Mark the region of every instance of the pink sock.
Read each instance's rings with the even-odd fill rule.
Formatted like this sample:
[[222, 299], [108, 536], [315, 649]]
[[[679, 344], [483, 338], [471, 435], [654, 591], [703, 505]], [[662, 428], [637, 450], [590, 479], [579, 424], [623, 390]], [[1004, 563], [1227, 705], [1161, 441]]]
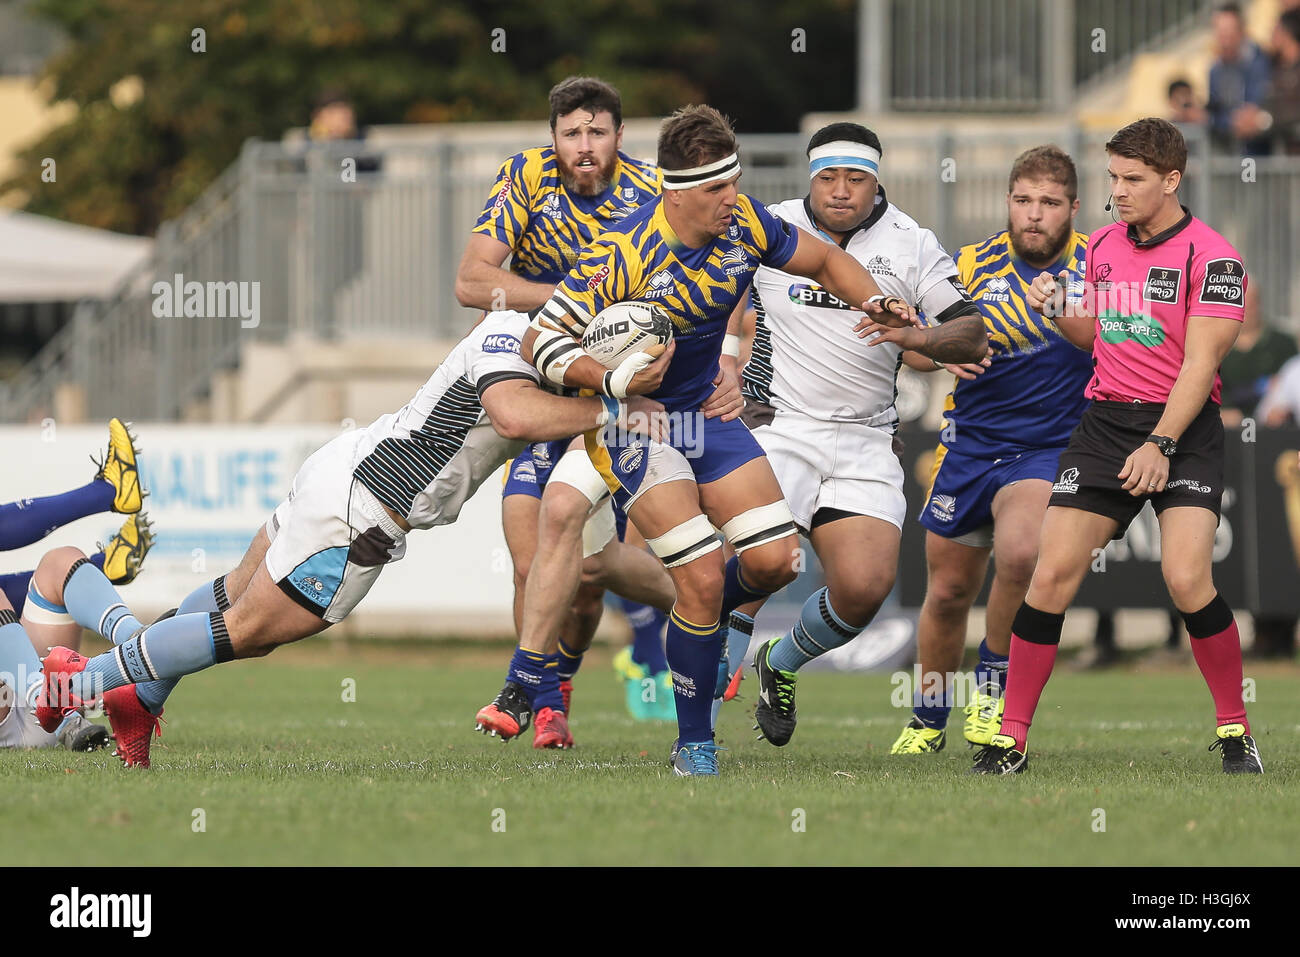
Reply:
[[1191, 644], [1194, 657], [1214, 699], [1217, 724], [1242, 723], [1246, 728], [1246, 734], [1250, 733], [1242, 692], [1243, 674], [1239, 633], [1234, 620], [1225, 630], [1203, 638], [1191, 637]]
[[1059, 644], [1041, 644], [1027, 641], [1012, 633], [1005, 697], [1006, 703], [1000, 733], [1014, 737], [1017, 750], [1025, 751], [1028, 731], [1042, 692], [1050, 676], [1058, 650]]

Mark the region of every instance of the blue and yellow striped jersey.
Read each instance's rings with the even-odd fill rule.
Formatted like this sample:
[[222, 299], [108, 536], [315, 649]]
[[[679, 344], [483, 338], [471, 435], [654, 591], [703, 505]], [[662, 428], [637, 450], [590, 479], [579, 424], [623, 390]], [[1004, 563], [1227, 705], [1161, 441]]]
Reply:
[[655, 199], [601, 236], [583, 254], [575, 267], [565, 276], [542, 316], [579, 340], [591, 318], [612, 303], [623, 301], [655, 302], [664, 309], [675, 324], [676, 351], [659, 390], [651, 395], [672, 411], [696, 410], [711, 393], [729, 316], [760, 265], [782, 268], [795, 253], [799, 230], [771, 214], [760, 202], [740, 193], [728, 231], [701, 248], [687, 247], [677, 236], [665, 217], [662, 198]]
[[[955, 256], [959, 275], [982, 312], [988, 334], [991, 366], [974, 380], [958, 380], [944, 407], [947, 421], [944, 443], [951, 450], [979, 458], [996, 458], [1035, 449], [1064, 446], [1088, 403], [1083, 393], [1092, 373], [1092, 356], [1067, 342], [1053, 322], [1028, 308], [1025, 291], [1040, 271], [1016, 258], [1007, 230], [980, 242], [962, 247]], [[1075, 231], [1060, 262], [1045, 270], [1054, 274], [1068, 268], [1073, 284], [1082, 282], [1089, 237]]]
[[525, 150], [506, 159], [498, 173], [490, 197], [472, 232], [488, 235], [509, 246], [513, 254], [510, 270], [532, 281], [557, 283], [577, 260], [582, 250], [597, 236], [661, 192], [661, 173], [655, 165], [628, 157], [620, 151], [612, 184], [601, 196], [587, 197], [568, 192], [561, 181], [554, 149], [549, 146]]

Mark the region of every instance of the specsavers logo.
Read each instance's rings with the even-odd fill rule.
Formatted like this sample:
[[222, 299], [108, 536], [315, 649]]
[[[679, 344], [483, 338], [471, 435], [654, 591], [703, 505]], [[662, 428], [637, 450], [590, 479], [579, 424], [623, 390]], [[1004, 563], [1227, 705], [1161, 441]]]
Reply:
[[1153, 317], [1138, 313], [1126, 315], [1113, 310], [1104, 310], [1098, 318], [1102, 340], [1109, 344], [1118, 344], [1127, 341], [1132, 341], [1147, 348], [1156, 348], [1165, 341], [1166, 334], [1159, 322]]

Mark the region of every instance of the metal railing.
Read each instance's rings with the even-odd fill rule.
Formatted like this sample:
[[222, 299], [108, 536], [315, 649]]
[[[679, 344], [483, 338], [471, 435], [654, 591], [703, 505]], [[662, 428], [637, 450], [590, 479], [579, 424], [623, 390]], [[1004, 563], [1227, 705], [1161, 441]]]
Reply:
[[863, 0], [864, 30], [861, 70], [869, 83], [887, 81], [889, 93], [883, 100], [865, 88], [862, 107], [887, 106], [895, 110], [1034, 112], [1067, 108], [1077, 85], [1118, 75], [1129, 66], [1134, 55], [1207, 23], [1211, 0], [904, 0]]
[[[0, 420], [24, 422], [50, 414], [59, 387], [74, 384], [89, 398], [92, 414], [104, 408], [138, 420], [175, 420], [210, 389], [214, 374], [238, 364], [240, 347], [252, 341], [286, 342], [306, 338], [346, 341], [373, 338], [458, 339], [475, 317], [454, 299], [454, 277], [467, 235], [484, 205], [500, 160], [530, 143], [502, 138], [466, 140], [463, 131], [440, 131], [425, 142], [329, 144], [308, 149], [249, 142], [238, 161], [187, 212], [160, 232], [152, 259], [141, 266], [106, 303], [85, 305], [19, 377], [0, 390]], [[882, 180], [892, 201], [934, 232], [950, 251], [1004, 227], [1007, 177], [1013, 158], [1027, 147], [1053, 141], [1075, 156], [1081, 177], [1078, 228], [1089, 232], [1108, 221], [1105, 136], [1063, 126], [1051, 133], [1006, 127], [989, 133], [891, 135], [886, 128]], [[1182, 200], [1240, 248], [1259, 292], [1264, 321], [1286, 325], [1300, 290], [1294, 267], [1300, 221], [1300, 157], [1265, 158], [1248, 167], [1235, 157], [1211, 158], [1204, 136], [1189, 130], [1191, 157]], [[254, 328], [235, 318], [155, 317], [155, 283], [173, 284], [178, 273], [185, 282], [258, 282], [261, 314]], [[808, 182], [802, 135], [741, 137], [745, 168], [742, 189], [766, 203], [805, 195]], [[654, 154], [650, 141], [630, 139], [624, 149], [634, 157]], [[344, 175], [349, 160], [357, 162], [355, 181]]]

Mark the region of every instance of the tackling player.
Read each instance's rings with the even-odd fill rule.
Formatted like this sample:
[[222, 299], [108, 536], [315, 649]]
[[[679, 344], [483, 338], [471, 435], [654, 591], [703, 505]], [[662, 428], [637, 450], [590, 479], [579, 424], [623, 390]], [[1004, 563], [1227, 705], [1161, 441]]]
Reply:
[[[567, 439], [529, 445], [508, 466], [502, 494], [502, 522], [514, 570], [514, 620], [519, 643], [508, 670], [505, 689], [475, 717], [478, 728], [507, 740], [524, 731], [533, 715], [535, 747], [570, 747], [574, 743], [567, 721], [571, 680], [599, 624], [606, 582], [617, 592], [664, 605], [671, 602], [671, 582], [649, 555], [620, 546], [615, 524], [626, 517], [613, 515], [604, 484], [577, 441], [571, 450]], [[590, 240], [660, 192], [659, 169], [623, 154], [621, 102], [617, 89], [594, 77], [568, 77], [549, 92], [551, 145], [518, 152], [503, 162], [488, 200], [468, 241], [457, 275], [456, 292], [460, 304], [490, 310], [508, 308], [526, 311], [542, 306]], [[587, 580], [579, 585], [579, 557], [586, 559]]]
[[[62, 645], [78, 648], [82, 629], [64, 606], [64, 585], [75, 568], [85, 579], [93, 579], [111, 591], [113, 587], [100, 569], [77, 548], [64, 546], [45, 553], [32, 574], [20, 613], [5, 594], [0, 591], [0, 748], [38, 748], [61, 747], [76, 751], [91, 751], [107, 746], [110, 737], [106, 728], [87, 720], [78, 708], [56, 715], [43, 714], [39, 709], [43, 670], [37, 650]], [[99, 615], [89, 626], [96, 627], [102, 618], [111, 617], [108, 628], [121, 627], [123, 617], [116, 608], [110, 616]], [[48, 728], [37, 721], [41, 718], [47, 719]]]
[[[809, 195], [769, 207], [770, 213], [844, 251], [869, 271], [882, 291], [916, 305], [930, 326], [880, 329], [868, 345], [857, 338], [845, 312], [850, 306], [823, 288], [775, 266], [761, 266], [754, 275], [752, 298], [758, 316], [752, 356], [743, 377], [747, 422], [765, 452], [800, 531], [808, 537], [825, 570], [826, 584], [809, 597], [794, 628], [760, 648], [753, 660], [760, 687], [754, 718], [766, 739], [780, 747], [788, 742], [795, 728], [795, 672], [811, 660], [852, 640], [867, 626], [894, 585], [905, 506], [902, 466], [891, 448], [898, 417], [894, 404], [901, 350], [914, 349], [936, 362], [979, 362], [987, 348], [983, 322], [936, 237], [888, 201], [879, 181], [882, 146], [875, 132], [853, 123], [835, 123], [816, 131], [808, 142]], [[729, 620], [742, 639], [731, 643], [732, 659], [742, 656], [762, 599], [742, 606]]]
[[1149, 498], [1160, 521], [1162, 572], [1171, 597], [1187, 625], [1195, 658], [1215, 701], [1216, 739], [1225, 773], [1263, 773], [1243, 703], [1240, 641], [1233, 615], [1212, 581], [1212, 551], [1223, 489], [1224, 434], [1219, 414], [1219, 365], [1240, 331], [1247, 280], [1240, 255], [1225, 239], [1179, 204], [1177, 193], [1187, 161], [1186, 143], [1177, 128], [1163, 119], [1145, 118], [1123, 128], [1106, 144], [1112, 201], [1121, 221], [1094, 232], [1088, 248], [1083, 307], [1076, 309], [1063, 303], [1065, 273], [1038, 275], [1025, 296], [1031, 307], [1052, 317], [1069, 340], [1094, 351], [1095, 370], [1086, 392], [1091, 401], [1062, 456], [1041, 533], [1040, 555], [1027, 595], [1014, 620], [1005, 708], [1000, 730], [975, 758], [974, 773], [1014, 774], [1027, 768], [1027, 732], [1057, 654], [1064, 615], [1099, 549], [1121, 534]]
[[[998, 730], [1013, 618], [1025, 596], [1036, 563], [1039, 534], [1060, 455], [1088, 402], [1083, 393], [1092, 372], [1092, 356], [1069, 342], [1055, 326], [1025, 305], [1027, 287], [1041, 271], [1066, 272], [1074, 290], [1082, 280], [1088, 238], [1072, 228], [1078, 208], [1076, 170], [1070, 156], [1055, 146], [1039, 146], [1019, 155], [1011, 169], [1007, 196], [1008, 228], [980, 242], [962, 247], [956, 258], [960, 277], [980, 307], [989, 334], [989, 365], [955, 370], [959, 376], [946, 404], [943, 439], [937, 450], [930, 485], [920, 517], [926, 533], [927, 591], [918, 622], [918, 656], [923, 682], [914, 692], [914, 714], [890, 750], [894, 754], [932, 753], [943, 749], [951, 699], [949, 679], [961, 665], [969, 611], [983, 584], [990, 556], [997, 557], [986, 613], [986, 635], [980, 646], [974, 699], [967, 703], [964, 736], [973, 744], [986, 745]], [[936, 675], [943, 684], [929, 685]]]
[[[641, 390], [632, 376], [651, 356], [635, 354], [615, 370], [607, 370], [583, 351], [579, 341], [592, 318], [611, 303], [630, 300], [654, 302], [669, 313], [676, 336], [658, 363], [675, 354], [659, 388], [647, 393], [663, 403], [669, 415], [669, 440], [657, 443], [609, 430], [587, 434], [587, 450], [615, 498], [671, 573], [677, 596], [667, 628], [667, 656], [673, 676], [679, 734], [671, 759], [677, 775], [718, 774], [710, 715], [720, 651], [719, 616], [780, 588], [794, 578], [795, 525], [761, 448], [738, 419], [707, 418], [700, 411], [721, 375], [719, 361], [728, 319], [760, 264], [771, 265], [812, 279], [847, 302], [860, 304], [876, 317], [909, 326], [914, 316], [903, 301], [883, 296], [868, 272], [848, 254], [772, 216], [761, 204], [736, 190], [741, 173], [735, 134], [722, 114], [707, 106], [689, 106], [674, 113], [661, 127], [657, 149], [665, 193], [594, 241], [534, 321], [525, 341], [525, 353], [554, 384], [599, 391], [613, 417], [622, 399]], [[719, 527], [737, 554], [724, 565], [714, 527]]]
[[[232, 659], [264, 656], [280, 645], [313, 635], [346, 617], [369, 590], [385, 565], [403, 557], [407, 532], [454, 522], [467, 499], [528, 440], [555, 439], [607, 424], [612, 413], [601, 399], [557, 396], [539, 388], [537, 370], [519, 357], [520, 341], [530, 322], [525, 313], [491, 313], [458, 345], [404, 408], [332, 440], [309, 458], [295, 476], [292, 489], [254, 539], [237, 568], [188, 595], [174, 616], [144, 627], [135, 621], [100, 629], [117, 647], [90, 660], [60, 646], [44, 660], [46, 725], [103, 691], [123, 760], [129, 766], [148, 766], [150, 738], [166, 700], [180, 677]], [[63, 602], [83, 622], [112, 612], [121, 602], [77, 565], [64, 585]], [[667, 358], [640, 371], [635, 387], [649, 391], [657, 386], [667, 364]], [[628, 407], [653, 430], [660, 404], [637, 398]]]

